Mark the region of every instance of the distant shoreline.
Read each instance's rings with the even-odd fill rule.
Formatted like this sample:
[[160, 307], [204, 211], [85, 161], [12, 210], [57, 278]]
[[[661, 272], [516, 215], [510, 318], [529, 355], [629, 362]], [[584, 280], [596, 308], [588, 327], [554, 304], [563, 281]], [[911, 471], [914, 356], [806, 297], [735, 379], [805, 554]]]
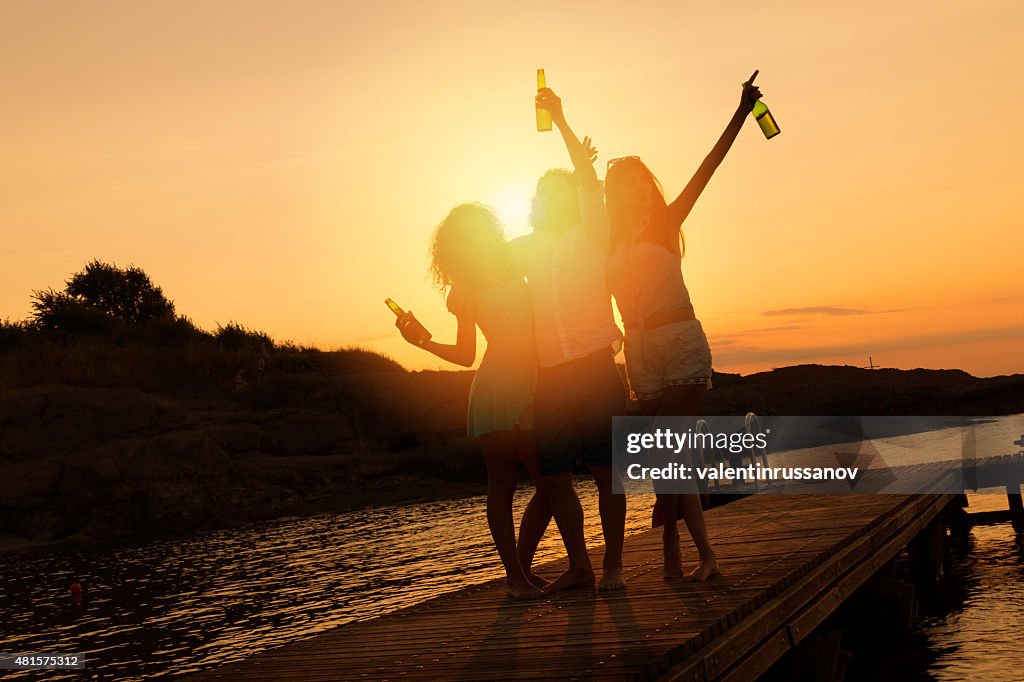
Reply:
[[[333, 371], [330, 356], [268, 362], [266, 379], [236, 390], [227, 380], [203, 391], [130, 385], [112, 386], [48, 384], [5, 389], [0, 397], [0, 457], [6, 475], [0, 483], [0, 552], [103, 545], [109, 542], [175, 536], [291, 516], [302, 516], [484, 494], [485, 470], [477, 442], [465, 438], [465, 409], [472, 372], [407, 372], [393, 366], [366, 371]], [[980, 379], [956, 370], [866, 370], [855, 367], [802, 365], [746, 376], [716, 374], [704, 405], [705, 414], [874, 415], [935, 415], [996, 416], [1024, 412], [1024, 374]]]

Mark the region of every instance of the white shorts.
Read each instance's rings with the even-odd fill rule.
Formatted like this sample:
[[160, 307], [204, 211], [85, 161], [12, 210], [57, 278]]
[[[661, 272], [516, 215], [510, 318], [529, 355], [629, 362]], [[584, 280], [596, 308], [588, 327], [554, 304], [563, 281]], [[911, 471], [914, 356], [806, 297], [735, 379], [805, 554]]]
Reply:
[[710, 348], [699, 320], [685, 320], [651, 329], [627, 328], [624, 343], [627, 377], [632, 397], [639, 400], [653, 400], [661, 397], [666, 386], [703, 385], [711, 389], [712, 359]]

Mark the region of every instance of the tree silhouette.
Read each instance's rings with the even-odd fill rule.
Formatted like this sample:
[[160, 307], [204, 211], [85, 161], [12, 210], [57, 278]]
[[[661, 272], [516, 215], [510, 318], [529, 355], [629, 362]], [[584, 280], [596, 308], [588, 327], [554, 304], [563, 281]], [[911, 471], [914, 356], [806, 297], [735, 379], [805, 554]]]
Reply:
[[82, 272], [73, 275], [66, 283], [64, 291], [45, 290], [33, 292], [33, 316], [35, 324], [42, 329], [69, 331], [104, 331], [120, 323], [131, 326], [157, 319], [174, 318], [174, 304], [164, 296], [160, 287], [156, 286], [142, 269], [131, 265], [125, 269], [93, 259]]

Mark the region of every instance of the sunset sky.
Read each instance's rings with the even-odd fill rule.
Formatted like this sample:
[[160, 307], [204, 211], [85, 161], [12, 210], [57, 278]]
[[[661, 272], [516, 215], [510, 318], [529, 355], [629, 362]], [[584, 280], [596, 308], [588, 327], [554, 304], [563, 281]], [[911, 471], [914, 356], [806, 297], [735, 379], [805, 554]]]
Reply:
[[534, 131], [535, 69], [543, 66], [577, 133], [592, 135], [600, 151], [599, 172], [609, 157], [640, 154], [674, 197], [706, 154], [736, 107], [742, 82], [753, 70], [783, 133], [767, 142], [751, 119], [685, 225], [684, 274], [720, 371], [746, 373], [805, 362], [902, 367], [960, 368], [980, 376], [1024, 372], [1024, 134], [1020, 52], [1024, 7], [1019, 1], [937, 2], [540, 3], [279, 1], [51, 2], [0, 2], [1, 45], [0, 318], [24, 319], [33, 289], [57, 287], [92, 258], [144, 268], [181, 311], [207, 330], [233, 320], [281, 339], [328, 348], [358, 345], [385, 352], [411, 369], [444, 367], [444, 363], [402, 341], [382, 300], [389, 295], [416, 314], [440, 341], [454, 340], [455, 321], [426, 278], [427, 246], [432, 229], [456, 203], [479, 200], [496, 206], [511, 236], [523, 234], [532, 186], [545, 169], [569, 164], [557, 134]]

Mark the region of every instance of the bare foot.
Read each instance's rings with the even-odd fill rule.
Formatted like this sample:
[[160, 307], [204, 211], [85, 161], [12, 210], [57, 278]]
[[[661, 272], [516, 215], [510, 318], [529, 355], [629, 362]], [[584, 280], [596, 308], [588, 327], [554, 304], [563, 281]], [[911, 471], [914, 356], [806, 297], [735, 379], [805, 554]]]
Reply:
[[682, 556], [680, 547], [678, 534], [666, 537], [663, 536], [664, 575], [666, 579], [673, 579], [683, 577]]
[[703, 560], [699, 566], [687, 574], [687, 580], [692, 581], [701, 582], [717, 576], [721, 575], [716, 559], [713, 557], [707, 560]]
[[609, 591], [623, 588], [627, 585], [622, 573], [622, 568], [615, 568], [613, 569], [605, 569], [604, 573], [598, 586], [598, 591]]
[[571, 569], [565, 572], [554, 581], [546, 586], [543, 591], [544, 595], [569, 589], [591, 587], [595, 584], [595, 576], [593, 570], [589, 568]]
[[527, 582], [520, 583], [522, 584], [509, 585], [507, 592], [508, 598], [515, 600], [524, 600], [537, 599], [544, 596], [544, 592], [539, 588]]
[[526, 575], [527, 580], [533, 585], [540, 589], [544, 588], [551, 582], [531, 572], [528, 572]]

